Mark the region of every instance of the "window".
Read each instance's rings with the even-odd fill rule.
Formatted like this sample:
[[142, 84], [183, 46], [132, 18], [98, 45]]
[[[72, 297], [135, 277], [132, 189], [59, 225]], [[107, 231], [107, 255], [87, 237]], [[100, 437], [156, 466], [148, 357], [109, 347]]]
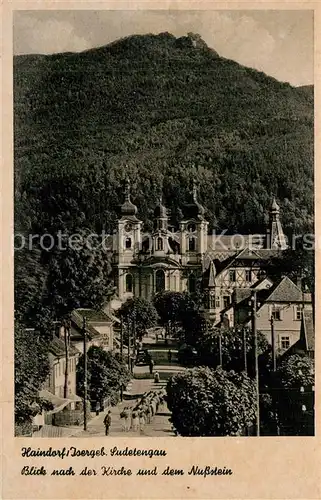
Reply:
[[236, 271], [234, 270], [230, 270], [229, 273], [229, 278], [230, 282], [235, 282], [236, 280]]
[[290, 346], [290, 340], [289, 336], [282, 336], [281, 339], [281, 348], [284, 349], [288, 349]]
[[161, 292], [164, 290], [165, 290], [165, 274], [163, 270], [157, 270], [156, 273], [156, 293]]
[[191, 232], [195, 232], [196, 230], [196, 225], [193, 223], [192, 223], [188, 225], [188, 231]]
[[126, 274], [126, 292], [132, 292], [133, 288], [133, 278], [131, 274]]
[[188, 289], [190, 293], [195, 293], [196, 289], [196, 279], [194, 274], [193, 273], [189, 275], [188, 282]]
[[131, 238], [129, 238], [129, 237], [125, 239], [125, 247], [126, 249], [130, 249], [132, 247], [132, 243]]
[[214, 309], [215, 307], [215, 297], [211, 295], [209, 297], [209, 307], [210, 309]]
[[272, 310], [272, 318], [277, 321], [280, 321], [281, 319], [281, 313], [280, 309], [276, 309]]
[[298, 306], [295, 306], [295, 320], [301, 321], [302, 319], [302, 308], [299, 304]]
[[224, 308], [227, 308], [230, 304], [230, 296], [224, 296], [223, 299]]
[[195, 251], [196, 247], [196, 243], [195, 238], [189, 238], [189, 251]]
[[163, 250], [163, 239], [159, 237], [158, 239], [157, 237], [157, 250], [159, 251]]
[[252, 274], [251, 270], [246, 270], [245, 272], [245, 276], [246, 282], [250, 282], [248, 283], [252, 282]]
[[220, 302], [220, 297], [218, 296], [216, 296], [216, 307], [220, 307], [221, 303]]

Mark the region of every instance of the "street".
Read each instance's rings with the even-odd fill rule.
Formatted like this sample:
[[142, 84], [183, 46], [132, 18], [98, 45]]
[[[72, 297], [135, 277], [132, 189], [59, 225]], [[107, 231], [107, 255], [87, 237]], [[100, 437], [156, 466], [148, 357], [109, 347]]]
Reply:
[[[117, 436], [136, 437], [140, 436], [149, 437], [160, 437], [175, 436], [169, 421], [170, 413], [166, 405], [166, 403], [159, 408], [157, 413], [152, 420], [150, 424], [145, 424], [143, 431], [134, 432], [131, 430], [125, 433], [122, 429], [121, 423], [120, 414], [124, 407], [133, 407], [143, 394], [152, 390], [159, 390], [166, 386], [168, 375], [174, 373], [184, 370], [184, 368], [173, 365], [158, 365], [154, 368], [160, 375], [160, 383], [155, 383], [153, 378], [137, 378], [132, 379], [128, 387], [128, 391], [124, 392], [124, 400], [116, 406], [111, 408], [111, 414], [112, 420], [109, 435], [111, 437]], [[87, 431], [76, 432], [75, 436], [80, 437], [101, 436], [105, 436], [105, 428], [103, 422], [106, 412], [101, 412], [98, 416], [94, 416], [88, 423], [87, 427]], [[143, 375], [147, 370], [146, 366], [135, 367], [135, 375]]]

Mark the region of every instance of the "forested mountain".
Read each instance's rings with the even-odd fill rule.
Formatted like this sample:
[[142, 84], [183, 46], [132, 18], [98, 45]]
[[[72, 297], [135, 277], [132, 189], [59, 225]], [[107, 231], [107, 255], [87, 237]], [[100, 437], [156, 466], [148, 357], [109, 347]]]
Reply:
[[111, 230], [115, 223], [117, 206], [123, 201], [123, 181], [128, 174], [132, 182], [133, 200], [139, 207], [139, 215], [148, 229], [151, 225], [153, 211], [162, 186], [166, 205], [170, 208], [174, 221], [180, 217], [179, 209], [189, 198], [193, 177], [199, 184], [199, 198], [207, 210], [206, 216], [212, 228], [248, 232], [262, 230], [267, 209], [274, 195], [282, 205], [282, 216], [285, 229], [297, 232], [308, 230], [313, 224], [313, 91], [294, 87], [220, 56], [206, 45], [198, 35], [177, 38], [167, 32], [157, 35], [131, 36], [103, 47], [79, 53], [45, 55], [15, 56], [14, 64], [16, 226], [41, 231], [57, 230], [61, 226]]

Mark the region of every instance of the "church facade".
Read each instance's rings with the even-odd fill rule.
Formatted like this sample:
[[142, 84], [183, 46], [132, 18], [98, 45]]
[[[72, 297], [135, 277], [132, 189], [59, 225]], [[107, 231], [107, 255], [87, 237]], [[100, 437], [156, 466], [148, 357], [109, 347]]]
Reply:
[[205, 294], [204, 312], [215, 325], [220, 321], [222, 312], [230, 305], [234, 289], [251, 287], [262, 279], [262, 270], [267, 259], [273, 254], [283, 250], [287, 247], [280, 219], [280, 209], [274, 199], [270, 209], [270, 216], [266, 234], [246, 235], [224, 235], [208, 234], [208, 223], [205, 218], [205, 210], [197, 198], [197, 190], [194, 183], [190, 203], [183, 207], [184, 218], [179, 222], [179, 228], [175, 231], [169, 227], [169, 219], [167, 210], [160, 199], [154, 211], [154, 230], [146, 234], [143, 230], [143, 224], [138, 215], [138, 209], [131, 201], [129, 180], [126, 182], [125, 200], [121, 207], [116, 231], [113, 237], [113, 275], [118, 297], [121, 302], [134, 296], [151, 300], [156, 293], [166, 290], [181, 292], [188, 291], [193, 293], [200, 288]]

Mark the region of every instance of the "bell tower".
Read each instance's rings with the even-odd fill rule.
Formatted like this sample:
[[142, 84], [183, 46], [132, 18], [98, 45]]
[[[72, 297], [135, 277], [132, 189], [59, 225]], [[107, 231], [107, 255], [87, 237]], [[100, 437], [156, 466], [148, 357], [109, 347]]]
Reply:
[[141, 249], [142, 238], [141, 236], [142, 222], [136, 216], [138, 210], [136, 205], [131, 202], [130, 183], [128, 177], [125, 183], [125, 190], [124, 194], [125, 200], [120, 209], [120, 217], [118, 220], [118, 224], [114, 248], [114, 253], [115, 259], [114, 264], [116, 264], [118, 269], [117, 276], [117, 280], [118, 295], [120, 299], [125, 299], [138, 293], [139, 284], [138, 279], [137, 266], [135, 262], [138, 253]]
[[269, 224], [267, 232], [267, 243], [266, 247], [270, 249], [276, 249], [283, 250], [287, 248], [287, 244], [280, 219], [280, 208], [274, 197], [270, 210], [269, 219]]

